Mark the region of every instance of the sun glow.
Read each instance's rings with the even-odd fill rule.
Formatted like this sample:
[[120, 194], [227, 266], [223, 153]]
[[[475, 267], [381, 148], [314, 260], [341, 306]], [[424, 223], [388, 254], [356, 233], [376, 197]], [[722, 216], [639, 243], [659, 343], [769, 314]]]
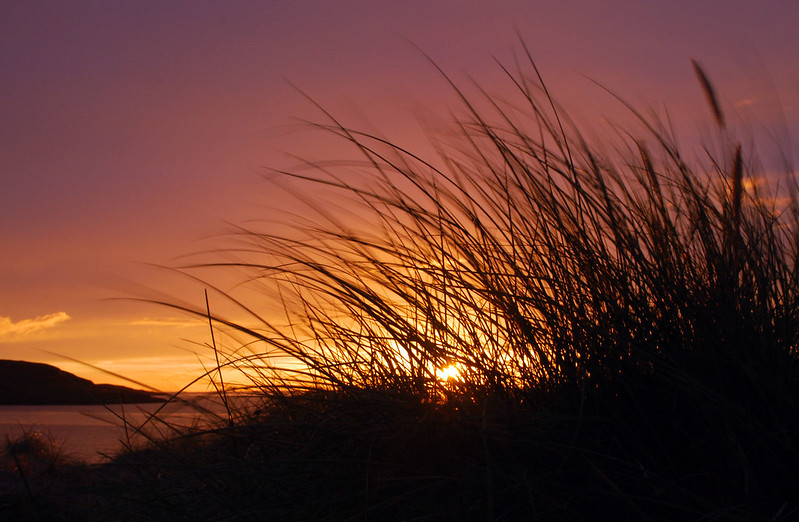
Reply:
[[436, 375], [441, 381], [459, 380], [461, 379], [460, 370], [456, 365], [450, 365], [436, 370]]

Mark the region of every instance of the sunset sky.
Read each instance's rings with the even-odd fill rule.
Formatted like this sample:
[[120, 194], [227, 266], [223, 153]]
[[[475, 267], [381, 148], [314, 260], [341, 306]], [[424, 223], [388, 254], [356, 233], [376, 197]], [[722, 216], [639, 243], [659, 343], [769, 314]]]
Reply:
[[507, 82], [494, 60], [513, 66], [521, 34], [556, 98], [597, 129], [622, 110], [588, 79], [596, 80], [642, 108], [667, 106], [681, 133], [690, 140], [708, 126], [709, 113], [689, 61], [700, 60], [717, 87], [725, 106], [755, 131], [766, 127], [784, 150], [799, 133], [799, 8], [794, 1], [502, 1], [408, 1], [120, 2], [98, 1], [0, 2], [0, 358], [48, 362], [98, 382], [120, 381], [54, 354], [83, 361], [164, 389], [176, 389], [200, 372], [195, 351], [206, 358], [207, 326], [164, 308], [110, 297], [174, 295], [200, 306], [203, 291], [152, 265], [175, 266], [183, 255], [214, 248], [214, 237], [228, 229], [224, 223], [271, 217], [285, 203], [263, 178], [267, 167], [285, 167], [295, 163], [285, 152], [322, 158], [329, 152], [297, 121], [322, 117], [298, 88], [348, 122], [373, 128], [401, 143], [422, 143], [418, 115], [429, 112], [443, 116], [459, 107], [449, 87], [420, 50], [461, 83], [473, 78], [489, 90], [507, 91]]

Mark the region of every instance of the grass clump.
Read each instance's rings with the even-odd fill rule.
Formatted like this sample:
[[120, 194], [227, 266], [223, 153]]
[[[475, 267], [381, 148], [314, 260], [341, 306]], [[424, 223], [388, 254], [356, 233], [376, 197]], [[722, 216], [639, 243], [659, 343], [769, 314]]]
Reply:
[[630, 109], [641, 125], [604, 144], [588, 140], [549, 95], [531, 59], [532, 78], [504, 69], [518, 97], [512, 104], [484, 94], [472, 98], [455, 88], [465, 110], [446, 138], [434, 142], [439, 156], [425, 159], [379, 136], [352, 129], [332, 117], [317, 126], [351, 144], [358, 157], [349, 162], [314, 162], [280, 176], [299, 196], [321, 188], [358, 219], [320, 210], [285, 233], [241, 226], [226, 257], [184, 269], [246, 270], [250, 275], [245, 287], [282, 306], [282, 316], [265, 312], [257, 300], [213, 285], [208, 274], [194, 276], [232, 307], [229, 315], [167, 303], [205, 318], [236, 342], [227, 350], [213, 346], [220, 368], [239, 370], [247, 382], [240, 389], [256, 402], [236, 407], [225, 394], [226, 420], [191, 443], [136, 464], [143, 479], [132, 485], [143, 518], [158, 512], [176, 519], [221, 516], [258, 519], [268, 515], [287, 520], [582, 519], [601, 513], [619, 519], [786, 519], [797, 514], [799, 421], [797, 349], [799, 338], [799, 225], [793, 178], [772, 193], [765, 192], [754, 154], [736, 141], [705, 73], [694, 63], [717, 124], [719, 146], [688, 159], [667, 127]]
[[70, 476], [78, 469], [82, 467], [82, 463], [65, 451], [64, 446], [51, 435], [35, 429], [29, 429], [14, 437], [6, 436], [0, 449], [0, 511], [6, 518], [18, 520], [38, 519], [61, 520], [66, 513], [61, 512], [63, 488], [59, 487], [58, 483]]

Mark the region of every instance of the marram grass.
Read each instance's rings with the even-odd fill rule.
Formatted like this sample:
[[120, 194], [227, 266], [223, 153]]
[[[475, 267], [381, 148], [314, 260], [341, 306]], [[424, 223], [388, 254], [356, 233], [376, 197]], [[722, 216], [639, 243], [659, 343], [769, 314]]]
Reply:
[[[113, 515], [138, 519], [425, 520], [570, 520], [574, 519], [735, 520], [787, 520], [799, 514], [799, 370], [796, 357], [799, 337], [799, 217], [792, 171], [766, 192], [753, 153], [735, 139], [711, 83], [698, 64], [693, 63], [717, 126], [721, 151], [684, 154], [665, 125], [632, 111], [641, 126], [606, 144], [588, 140], [549, 94], [531, 60], [529, 76], [503, 69], [517, 94], [513, 104], [482, 94], [475, 98], [455, 89], [464, 109], [450, 133], [433, 142], [439, 156], [425, 159], [383, 138], [348, 127], [325, 111], [327, 122], [315, 125], [350, 145], [354, 154], [349, 164], [316, 162], [279, 175], [299, 196], [324, 193], [352, 211], [348, 219], [312, 201], [319, 213], [290, 227], [240, 227], [223, 256], [183, 269], [210, 290], [210, 306], [174, 306], [211, 321], [218, 367], [208, 370], [230, 409], [218, 428], [174, 439], [148, 452], [133, 452], [117, 463], [136, 475], [113, 505]], [[247, 294], [224, 290], [208, 269], [247, 272]], [[238, 391], [219, 381], [223, 369], [240, 371]], [[236, 408], [231, 392], [246, 392], [254, 401]]]

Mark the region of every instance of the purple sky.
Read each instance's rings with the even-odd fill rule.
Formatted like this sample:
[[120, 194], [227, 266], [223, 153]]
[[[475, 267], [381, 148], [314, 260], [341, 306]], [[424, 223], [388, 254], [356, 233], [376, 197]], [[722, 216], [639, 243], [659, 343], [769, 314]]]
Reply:
[[263, 167], [287, 165], [285, 151], [325, 156], [309, 133], [286, 131], [299, 118], [319, 119], [319, 114], [290, 84], [296, 85], [347, 121], [368, 123], [388, 136], [413, 143], [420, 136], [414, 115], [425, 109], [442, 115], [458, 105], [447, 86], [414, 45], [422, 49], [458, 81], [473, 77], [490, 90], [504, 81], [493, 57], [512, 66], [520, 32], [557, 99], [598, 128], [604, 116], [619, 115], [619, 107], [585, 78], [594, 78], [643, 108], [666, 105], [689, 138], [706, 126], [710, 116], [690, 66], [691, 57], [703, 63], [728, 107], [754, 126], [769, 126], [783, 147], [799, 134], [799, 8], [794, 1], [629, 1], [583, 2], [364, 1], [178, 2], [37, 1], [0, 3], [0, 319], [0, 357], [51, 362], [96, 380], [111, 380], [42, 351], [46, 349], [165, 387], [176, 387], [197, 369], [187, 338], [204, 343], [207, 332], [165, 309], [103, 299], [130, 294], [136, 283], [170, 292], [171, 278], [142, 264], [174, 264], [180, 255], [210, 247], [208, 237], [225, 230], [223, 222], [268, 216], [282, 203], [262, 180]]

